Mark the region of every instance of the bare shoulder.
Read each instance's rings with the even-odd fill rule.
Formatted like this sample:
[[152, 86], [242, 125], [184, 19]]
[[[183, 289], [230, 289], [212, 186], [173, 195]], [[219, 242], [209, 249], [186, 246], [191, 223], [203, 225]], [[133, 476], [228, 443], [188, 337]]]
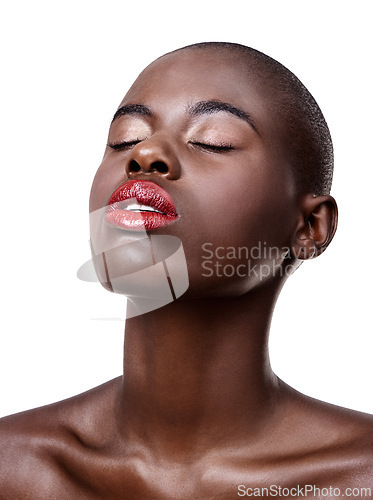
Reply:
[[[72, 480], [63, 465], [67, 455], [72, 455], [77, 448], [84, 444], [87, 448], [99, 446], [110, 438], [110, 429], [106, 423], [110, 417], [110, 410], [115, 406], [115, 395], [120, 382], [119, 378], [91, 390], [60, 402], [19, 413], [0, 419], [0, 499], [68, 498], [69, 484]], [[64, 494], [57, 493], [60, 489], [59, 485], [63, 485]], [[80, 497], [85, 498], [84, 494]]]
[[296, 456], [303, 456], [302, 460], [310, 466], [308, 470], [313, 471], [312, 476], [321, 483], [333, 481], [341, 487], [371, 487], [373, 496], [373, 415], [341, 407], [306, 396], [287, 386], [288, 392], [293, 403], [289, 405], [291, 414], [287, 417], [288, 434], [294, 436], [297, 450]]

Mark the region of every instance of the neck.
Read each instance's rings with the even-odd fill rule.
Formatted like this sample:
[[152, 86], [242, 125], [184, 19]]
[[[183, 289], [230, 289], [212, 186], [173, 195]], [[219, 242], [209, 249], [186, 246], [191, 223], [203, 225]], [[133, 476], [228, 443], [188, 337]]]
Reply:
[[121, 389], [121, 402], [118, 420], [127, 440], [140, 439], [151, 449], [185, 450], [219, 446], [245, 436], [246, 441], [251, 434], [254, 438], [267, 423], [268, 416], [272, 415], [278, 392], [277, 379], [271, 370], [268, 352], [268, 336], [271, 317], [280, 286], [275, 290], [262, 287], [238, 298], [192, 300], [178, 300], [160, 309], [127, 320], [126, 325], [124, 357], [124, 373]]

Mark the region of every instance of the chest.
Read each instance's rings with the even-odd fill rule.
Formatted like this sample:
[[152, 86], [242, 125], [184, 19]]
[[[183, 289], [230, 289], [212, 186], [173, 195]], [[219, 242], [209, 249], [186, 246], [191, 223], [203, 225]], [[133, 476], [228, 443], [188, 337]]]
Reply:
[[104, 456], [90, 457], [86, 456], [77, 461], [70, 461], [64, 464], [64, 491], [70, 491], [70, 498], [93, 499], [126, 499], [177, 500], [249, 498], [271, 497], [296, 498], [337, 498], [346, 493], [348, 488], [357, 488], [368, 486], [369, 479], [363, 470], [359, 470], [358, 464], [318, 460], [287, 460], [266, 463], [247, 460], [237, 461], [218, 460], [206, 461], [188, 465], [175, 462], [154, 461], [150, 463], [139, 457], [115, 458]]

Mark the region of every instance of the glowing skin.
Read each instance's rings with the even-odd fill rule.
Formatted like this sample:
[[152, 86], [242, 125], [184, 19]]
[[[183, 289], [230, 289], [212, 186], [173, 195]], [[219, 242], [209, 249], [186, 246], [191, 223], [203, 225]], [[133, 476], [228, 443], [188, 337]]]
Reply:
[[[290, 388], [273, 373], [269, 360], [267, 342], [274, 305], [287, 276], [279, 272], [290, 259], [283, 250], [276, 258], [277, 272], [262, 279], [252, 276], [204, 276], [200, 267], [206, 241], [214, 248], [252, 248], [261, 242], [278, 249], [290, 248], [293, 265], [325, 250], [336, 229], [337, 211], [334, 199], [328, 195], [315, 197], [312, 193], [299, 192], [288, 161], [288, 145], [280, 118], [272, 111], [275, 100], [253, 68], [245, 66], [239, 55], [225, 50], [206, 49], [197, 51], [185, 50], [164, 56], [145, 69], [125, 96], [110, 128], [107, 149], [93, 183], [89, 211], [104, 210], [116, 189], [130, 181], [153, 182], [172, 197], [178, 219], [148, 230], [150, 234], [175, 236], [183, 242], [190, 281], [189, 290], [172, 304], [126, 321], [123, 376], [64, 402], [3, 419], [0, 434], [5, 456], [1, 464], [0, 484], [6, 498], [153, 499], [225, 499], [237, 497], [239, 484], [248, 487], [311, 485], [340, 488], [371, 486], [373, 417], [314, 400]], [[102, 237], [121, 242], [129, 233], [110, 224], [102, 224]], [[317, 329], [317, 298], [311, 309], [305, 310], [304, 321], [313, 321]], [[270, 264], [268, 257], [258, 256], [257, 265]], [[238, 255], [233, 261], [238, 266], [245, 260]], [[141, 261], [141, 250], [135, 257]]]

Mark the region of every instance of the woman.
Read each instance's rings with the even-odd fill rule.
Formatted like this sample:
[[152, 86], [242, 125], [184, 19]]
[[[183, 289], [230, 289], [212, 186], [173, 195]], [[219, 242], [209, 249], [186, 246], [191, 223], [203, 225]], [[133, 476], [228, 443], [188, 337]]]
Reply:
[[[93, 183], [90, 202], [92, 254], [98, 276], [104, 287], [130, 296], [124, 352], [124, 375], [88, 392], [65, 401], [3, 419], [1, 423], [2, 457], [1, 489], [3, 498], [128, 498], [175, 499], [231, 498], [237, 496], [306, 496], [310, 498], [331, 498], [348, 493], [347, 488], [371, 488], [373, 417], [314, 400], [290, 388], [271, 371], [267, 345], [271, 317], [277, 297], [287, 278], [302, 262], [323, 252], [333, 238], [337, 221], [337, 206], [329, 193], [332, 173], [332, 148], [328, 128], [316, 103], [299, 81], [283, 66], [257, 51], [239, 45], [215, 43], [190, 46], [161, 57], [144, 70], [127, 93], [114, 116], [103, 161]], [[307, 320], [318, 326], [316, 312], [306, 307]]]

